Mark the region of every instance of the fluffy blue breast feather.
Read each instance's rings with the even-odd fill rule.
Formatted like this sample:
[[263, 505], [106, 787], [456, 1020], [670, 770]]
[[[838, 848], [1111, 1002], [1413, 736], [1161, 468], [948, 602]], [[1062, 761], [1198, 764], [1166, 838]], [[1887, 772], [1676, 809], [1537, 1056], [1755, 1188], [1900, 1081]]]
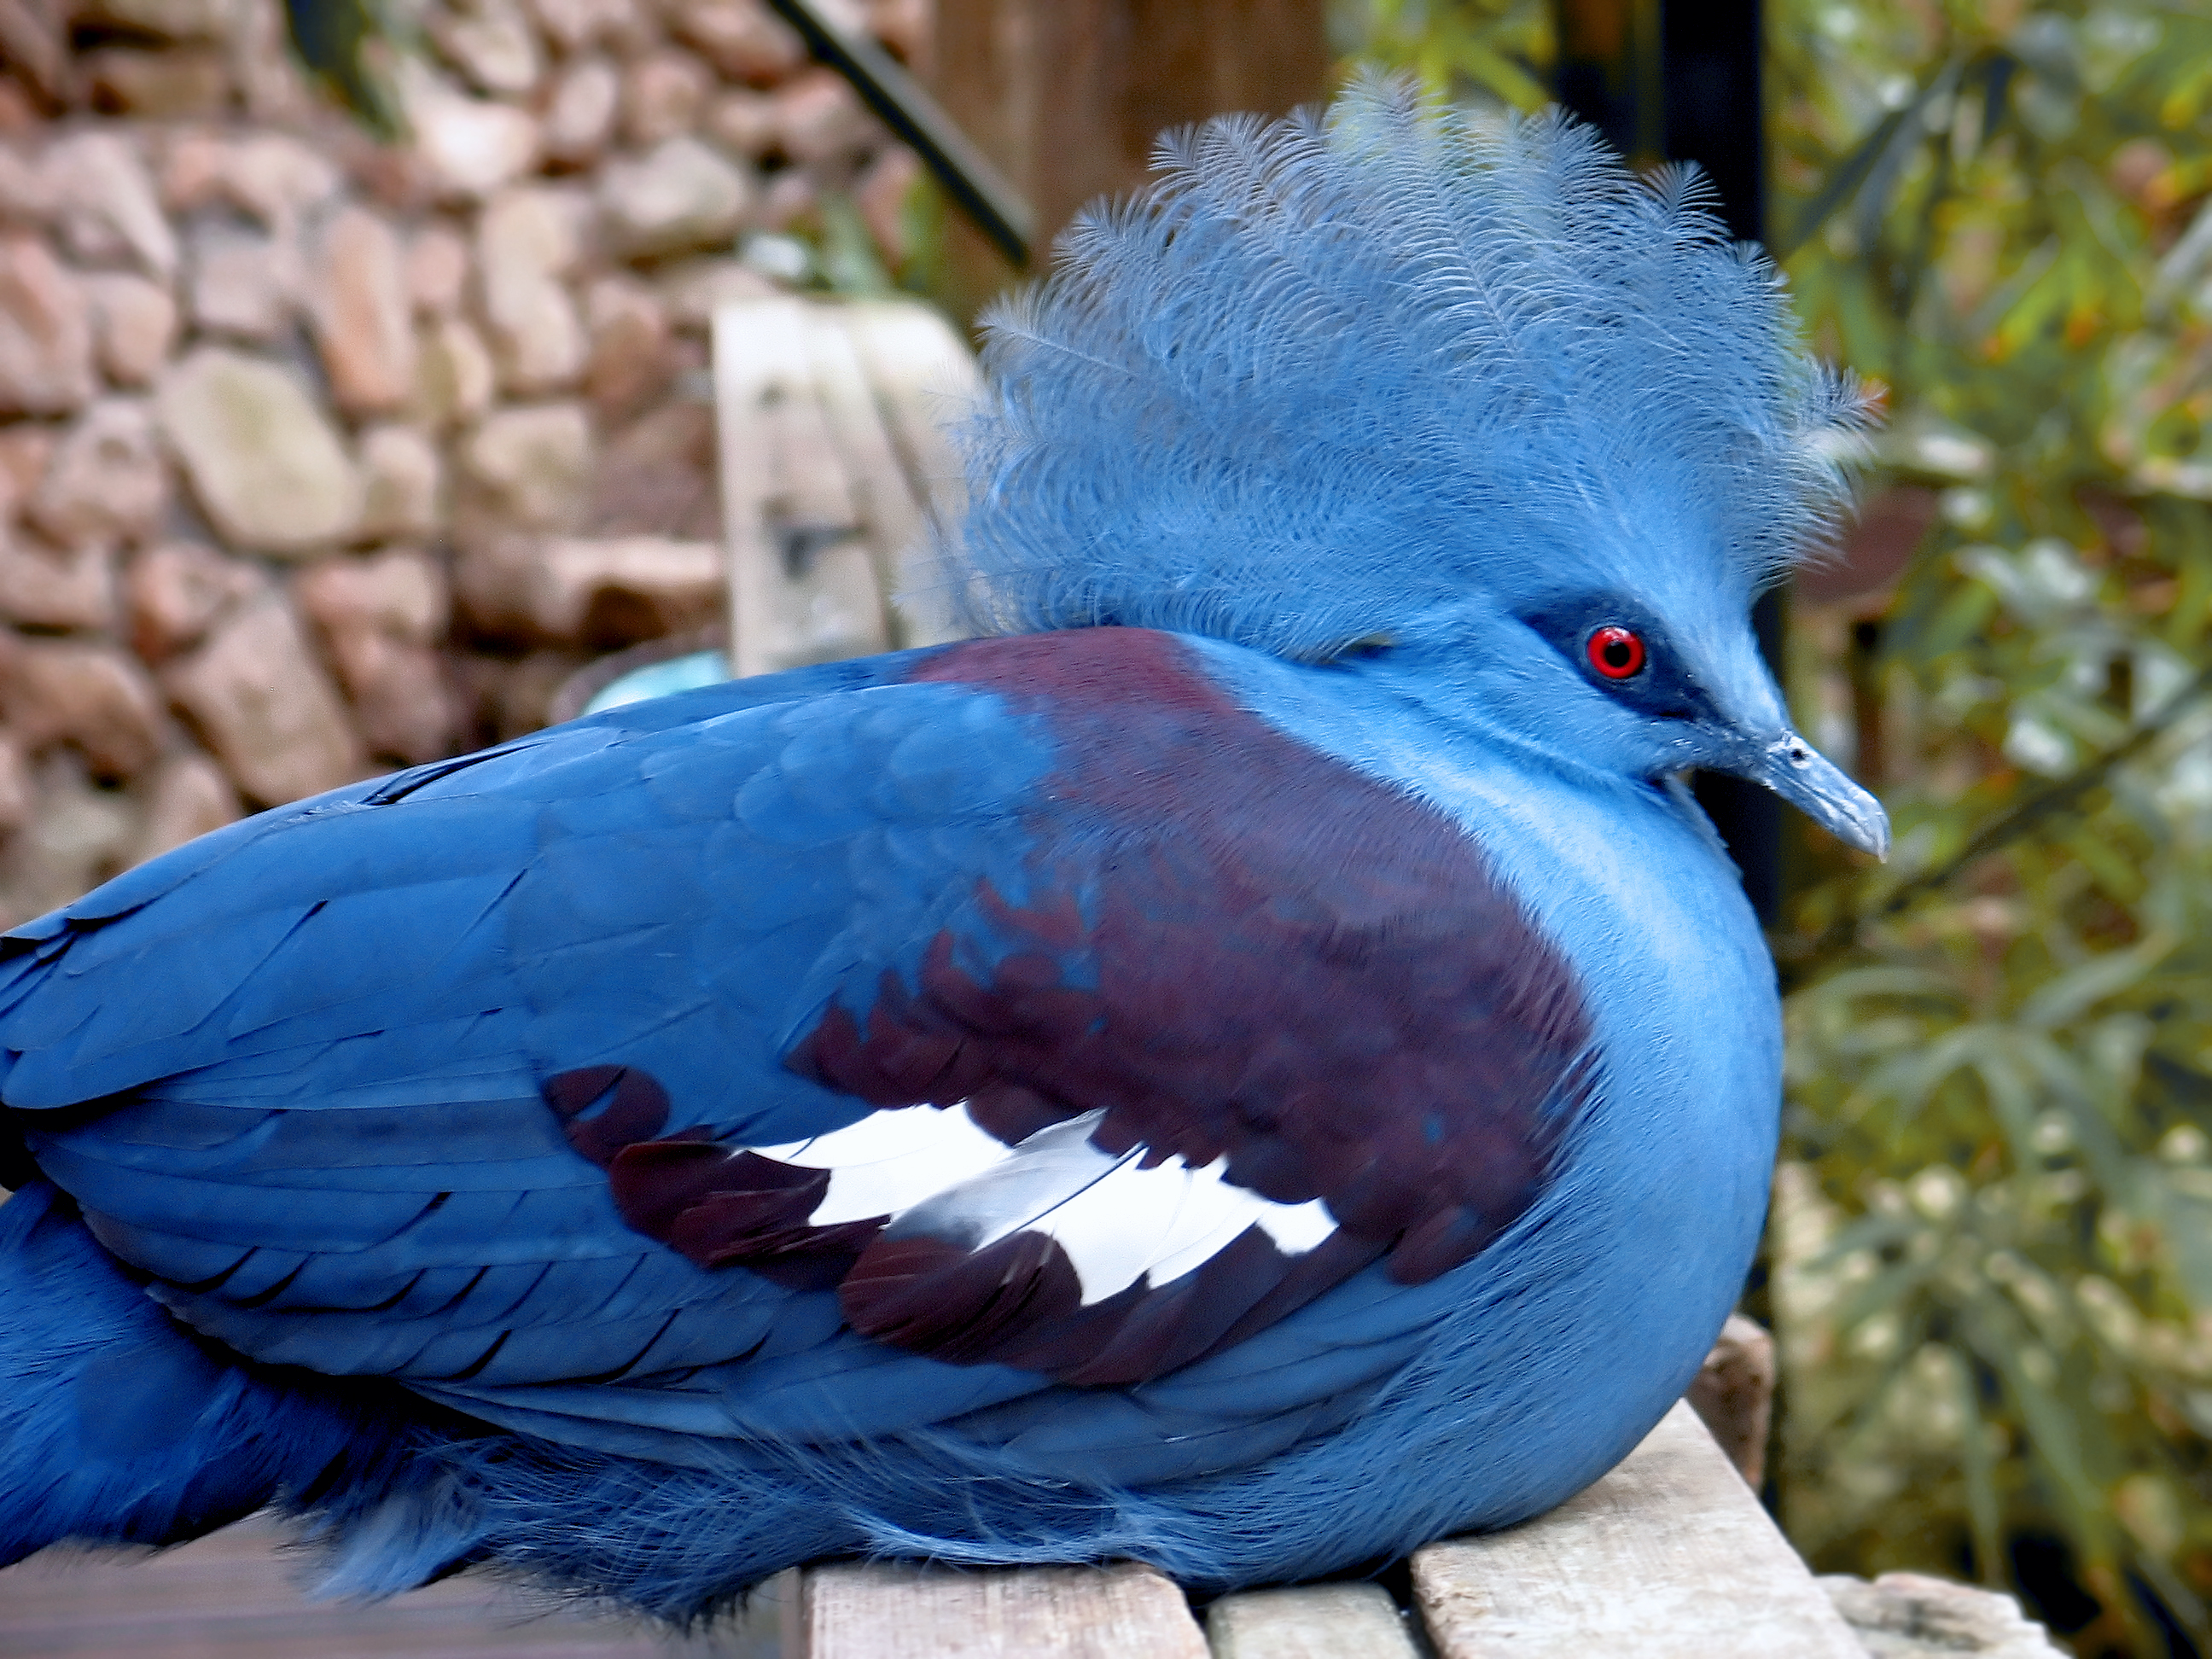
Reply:
[[1476, 114], [1430, 105], [1403, 82], [1358, 83], [1323, 114], [1221, 119], [1162, 143], [1159, 184], [1134, 201], [1094, 209], [1065, 234], [1053, 276], [989, 317], [990, 402], [967, 428], [974, 501], [944, 577], [970, 626], [984, 633], [1116, 622], [1214, 635], [1294, 658], [1325, 659], [1475, 588], [1508, 608], [1546, 585], [1632, 586], [1672, 562], [1693, 580], [1751, 591], [1817, 541], [1845, 499], [1836, 458], [1860, 419], [1858, 389], [1816, 365], [1797, 343], [1778, 276], [1755, 248], [1729, 246], [1694, 176], [1679, 170], [1639, 183], [1589, 133], [1555, 115], [1492, 125]]

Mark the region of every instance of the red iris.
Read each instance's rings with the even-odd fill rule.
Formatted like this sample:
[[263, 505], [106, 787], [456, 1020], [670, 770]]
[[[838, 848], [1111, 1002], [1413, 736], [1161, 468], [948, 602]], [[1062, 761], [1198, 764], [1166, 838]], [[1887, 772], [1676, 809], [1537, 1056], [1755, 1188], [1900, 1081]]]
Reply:
[[1598, 673], [1609, 679], [1620, 680], [1633, 677], [1642, 670], [1646, 661], [1646, 649], [1638, 634], [1615, 624], [1597, 628], [1589, 637], [1586, 647], [1589, 662]]

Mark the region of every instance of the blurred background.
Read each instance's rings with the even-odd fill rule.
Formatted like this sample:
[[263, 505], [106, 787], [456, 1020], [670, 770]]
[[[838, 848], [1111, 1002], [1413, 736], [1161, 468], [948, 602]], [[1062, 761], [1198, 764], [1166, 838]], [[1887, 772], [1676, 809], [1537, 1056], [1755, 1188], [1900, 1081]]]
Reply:
[[[1750, 1309], [1778, 1334], [1784, 1370], [1766, 1498], [1818, 1571], [1918, 1569], [2011, 1588], [2084, 1656], [2200, 1654], [2212, 1635], [2212, 15], [2200, 0], [2039, 6], [2006, 0], [0, 0], [0, 924], [29, 918], [137, 861], [250, 811], [528, 730], [576, 706], [611, 653], [665, 656], [714, 639], [727, 592], [709, 333], [716, 307], [798, 295], [860, 304], [919, 298], [964, 328], [1087, 198], [1134, 183], [1159, 129], [1226, 108], [1285, 111], [1372, 63], [1498, 115], [1564, 99], [1644, 165], [1703, 161], [1732, 228], [1773, 251], [1819, 352], [1869, 378], [1883, 405], [1856, 529], [1768, 608], [1775, 659], [1808, 734], [1885, 799], [1899, 849], [1880, 869], [1741, 800], [1714, 800], [1771, 918], [1791, 1026], [1784, 1168]], [[880, 649], [921, 634], [888, 604], [817, 615], [800, 655]]]

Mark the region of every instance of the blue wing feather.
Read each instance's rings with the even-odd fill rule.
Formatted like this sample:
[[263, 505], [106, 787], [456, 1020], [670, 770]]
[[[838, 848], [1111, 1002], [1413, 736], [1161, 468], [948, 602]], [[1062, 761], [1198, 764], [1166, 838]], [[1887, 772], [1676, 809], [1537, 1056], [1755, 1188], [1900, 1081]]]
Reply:
[[[0, 1020], [1, 1088], [42, 1165], [81, 1202], [102, 1242], [158, 1279], [155, 1294], [197, 1328], [258, 1359], [396, 1377], [493, 1421], [554, 1424], [573, 1443], [689, 1462], [683, 1437], [836, 1438], [950, 1426], [1024, 1471], [1066, 1480], [1177, 1478], [1263, 1455], [1356, 1409], [1420, 1342], [1429, 1300], [1372, 1268], [1223, 1352], [1128, 1395], [1066, 1388], [1020, 1363], [963, 1363], [891, 1349], [848, 1327], [836, 1296], [736, 1269], [707, 1270], [624, 1222], [602, 1170], [577, 1153], [539, 1091], [549, 1078], [587, 1066], [628, 1065], [653, 1077], [669, 1097], [666, 1133], [702, 1129], [740, 1146], [804, 1140], [865, 1118], [871, 1105], [784, 1064], [793, 1042], [842, 1000], [863, 1016], [887, 982], [920, 988], [931, 939], [953, 938], [957, 961], [985, 982], [1031, 945], [987, 908], [1069, 903], [1097, 926], [1097, 879], [1030, 857], [1055, 741], [1018, 702], [988, 686], [905, 679], [925, 657], [789, 677], [787, 687], [714, 688], [575, 723], [464, 763], [428, 768], [274, 815], [153, 877], [139, 872], [128, 904], [91, 896], [59, 930], [41, 922], [16, 937], [19, 1000]], [[1205, 858], [1170, 839], [1146, 855], [1173, 880], [1203, 882]], [[1079, 949], [1060, 961], [1064, 985], [1097, 991], [1099, 963]], [[187, 975], [148, 975], [202, 939], [223, 940]], [[104, 1113], [46, 1112], [95, 1093], [117, 1098]], [[1087, 860], [1109, 842], [1086, 830], [1067, 844]], [[137, 1006], [106, 1012], [127, 981]]]
[[[792, 1020], [791, 993], [851, 921], [854, 870], [888, 864], [906, 879], [867, 884], [880, 933], [931, 911], [951, 854], [973, 866], [989, 833], [938, 837], [927, 859], [879, 860], [867, 843], [890, 817], [983, 812], [1037, 774], [980, 742], [1006, 714], [963, 709], [951, 744], [908, 741], [951, 707], [988, 701], [952, 686], [795, 704], [752, 686], [692, 693], [687, 721], [665, 708], [614, 711], [459, 767], [432, 768], [266, 817], [160, 870], [135, 871], [128, 896], [98, 895], [15, 941], [68, 940], [0, 1024], [6, 1088], [44, 1167], [78, 1198], [108, 1247], [166, 1279], [158, 1294], [201, 1330], [264, 1360], [427, 1379], [470, 1370], [481, 1389], [747, 1358], [749, 1374], [789, 1345], [813, 1349], [841, 1328], [835, 1298], [738, 1273], [707, 1273], [623, 1224], [598, 1170], [574, 1154], [537, 1091], [547, 1073], [612, 1058], [650, 1063], [689, 1122], [764, 1121], [798, 1137], [848, 1122], [867, 1109], [781, 1069], [769, 1037]], [[858, 1378], [853, 1401], [814, 1413], [881, 1418], [854, 1339], [809, 1387], [836, 1395], [840, 1375]], [[794, 678], [788, 696], [884, 684], [896, 660]], [[42, 1114], [95, 1094], [129, 1097], [103, 1115]], [[976, 1398], [971, 1373], [942, 1366], [957, 1410]], [[963, 752], [984, 778], [947, 781]]]

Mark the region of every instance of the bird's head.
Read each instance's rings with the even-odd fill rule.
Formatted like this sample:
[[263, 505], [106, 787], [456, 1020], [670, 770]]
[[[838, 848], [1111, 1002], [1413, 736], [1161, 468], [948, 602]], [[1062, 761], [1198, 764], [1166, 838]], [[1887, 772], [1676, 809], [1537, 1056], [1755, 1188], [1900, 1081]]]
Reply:
[[1565, 577], [1503, 593], [1480, 591], [1407, 619], [1396, 635], [1370, 638], [1341, 660], [1351, 671], [1397, 682], [1407, 694], [1441, 709], [1458, 708], [1482, 724], [1546, 751], [1562, 763], [1656, 782], [1691, 770], [1729, 773], [1774, 791], [1845, 843], [1886, 858], [1890, 829], [1881, 805], [1799, 735], [1760, 647], [1746, 586], [1727, 569], [1702, 568], [1698, 549], [1711, 538], [1685, 528], [1682, 509], [1656, 504], [1632, 527], [1624, 526], [1613, 557], [1561, 558]]
[[990, 318], [991, 394], [966, 431], [971, 507], [947, 561], [957, 610], [981, 633], [1122, 623], [1196, 633], [1390, 682], [1433, 710], [1547, 751], [1562, 763], [1656, 781], [1691, 768], [1728, 771], [1770, 787], [1852, 845], [1886, 853], [1888, 824], [1878, 804], [1797, 737], [1750, 625], [1753, 599], [1831, 532], [1849, 497], [1839, 461], [1864, 420], [1858, 389], [1818, 367], [1799, 344], [1778, 274], [1756, 251], [1730, 244], [1686, 171], [1636, 179], [1587, 131], [1555, 117], [1495, 124], [1431, 103], [1401, 82], [1358, 83], [1326, 112], [1272, 124], [1228, 117], [1164, 143], [1151, 191], [1086, 216], [1064, 237], [1052, 277]]

